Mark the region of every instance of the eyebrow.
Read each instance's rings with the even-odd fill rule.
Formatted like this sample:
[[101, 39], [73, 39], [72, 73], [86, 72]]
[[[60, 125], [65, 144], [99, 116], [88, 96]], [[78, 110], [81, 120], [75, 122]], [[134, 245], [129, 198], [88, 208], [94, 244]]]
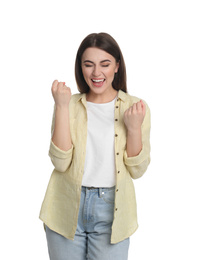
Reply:
[[[105, 60], [100, 61], [100, 63], [108, 62], [112, 62], [111, 61], [107, 59]], [[93, 64], [95, 63], [89, 60], [86, 60], [82, 63], [87, 63], [88, 62]]]

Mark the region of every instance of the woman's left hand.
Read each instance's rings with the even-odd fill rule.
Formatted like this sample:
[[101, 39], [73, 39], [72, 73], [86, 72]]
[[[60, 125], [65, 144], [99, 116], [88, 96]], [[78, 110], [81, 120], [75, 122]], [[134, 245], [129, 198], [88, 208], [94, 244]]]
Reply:
[[128, 131], [133, 132], [131, 131], [136, 131], [140, 129], [144, 119], [146, 111], [146, 109], [145, 105], [141, 99], [139, 102], [135, 103], [129, 108], [124, 112], [124, 122]]

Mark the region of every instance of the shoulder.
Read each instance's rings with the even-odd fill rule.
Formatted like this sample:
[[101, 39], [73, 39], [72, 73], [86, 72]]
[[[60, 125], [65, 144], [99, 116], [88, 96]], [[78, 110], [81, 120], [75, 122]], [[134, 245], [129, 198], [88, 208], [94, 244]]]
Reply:
[[147, 102], [141, 98], [131, 95], [128, 93], [126, 93], [120, 90], [118, 94], [118, 96], [127, 106], [131, 106], [135, 103], [139, 102], [141, 100], [143, 101], [147, 108], [148, 110], [149, 108]]
[[71, 97], [70, 103], [71, 101], [71, 103], [75, 103], [79, 101], [83, 96], [83, 94], [77, 93], [75, 95], [74, 93]]
[[[77, 94], [73, 94], [71, 97], [70, 102], [70, 107], [79, 107], [81, 103], [84, 102], [85, 98], [85, 94], [83, 93], [84, 94], [79, 93], [75, 93]], [[79, 102], [80, 101], [82, 100], [82, 102]]]

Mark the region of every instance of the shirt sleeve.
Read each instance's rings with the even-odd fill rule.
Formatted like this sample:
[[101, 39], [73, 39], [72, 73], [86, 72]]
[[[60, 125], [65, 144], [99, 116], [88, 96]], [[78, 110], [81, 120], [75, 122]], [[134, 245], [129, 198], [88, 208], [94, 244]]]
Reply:
[[[67, 170], [71, 163], [73, 155], [73, 146], [67, 151], [62, 150], [55, 145], [52, 140], [50, 142], [49, 155], [54, 166], [56, 170], [60, 172], [64, 172]], [[54, 105], [54, 110], [52, 122], [51, 131], [51, 138], [53, 135], [55, 120], [55, 107]]]
[[142, 126], [142, 149], [138, 156], [132, 157], [128, 157], [126, 149], [124, 152], [124, 162], [130, 174], [133, 179], [136, 179], [142, 176], [145, 172], [150, 162], [150, 124], [151, 126], [150, 119], [150, 110], [147, 104], [145, 102], [146, 108], [146, 113]]
[[57, 147], [51, 140], [49, 152], [49, 155], [54, 166], [57, 171], [61, 172], [65, 172], [68, 168], [70, 165], [72, 160], [73, 150], [73, 144], [72, 146], [68, 151], [64, 151]]

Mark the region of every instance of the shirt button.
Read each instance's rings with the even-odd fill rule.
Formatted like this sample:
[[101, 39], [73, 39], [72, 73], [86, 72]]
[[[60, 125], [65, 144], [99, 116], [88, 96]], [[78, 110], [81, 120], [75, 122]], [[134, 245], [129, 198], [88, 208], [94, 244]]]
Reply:
[[121, 171], [118, 171], [118, 175], [120, 172]]
[[119, 101], [119, 98], [116, 100]]
[[119, 108], [119, 106], [116, 106], [116, 108]]
[[116, 155], [119, 155], [119, 153], [116, 153]]
[[115, 211], [119, 210], [117, 209], [119, 208], [115, 208]]
[[115, 121], [118, 121], [118, 119], [115, 119]]
[[116, 193], [117, 192], [120, 190], [116, 189]]
[[115, 137], [119, 136], [117, 135], [119, 134], [115, 134]]

